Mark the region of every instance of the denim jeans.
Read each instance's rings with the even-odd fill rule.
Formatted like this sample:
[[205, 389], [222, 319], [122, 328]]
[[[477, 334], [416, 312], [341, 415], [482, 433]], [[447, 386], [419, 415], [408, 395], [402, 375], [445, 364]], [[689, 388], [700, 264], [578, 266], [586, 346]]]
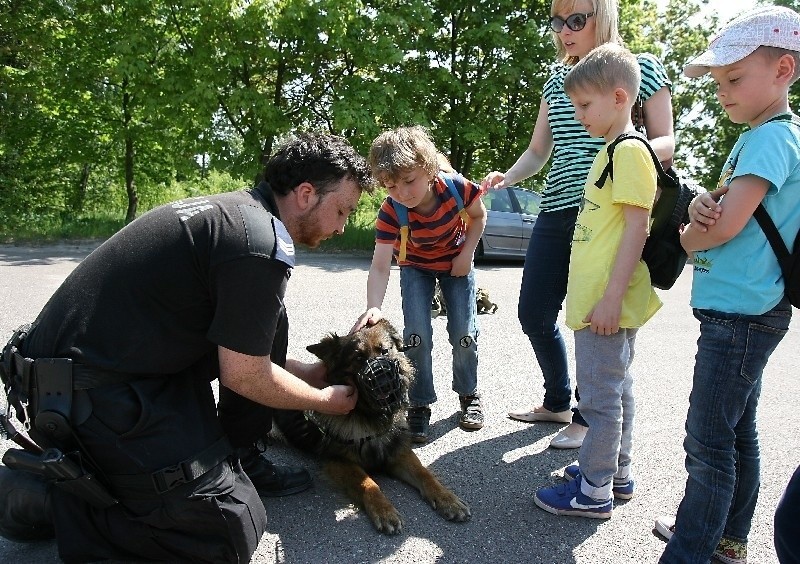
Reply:
[[613, 335], [596, 335], [588, 327], [575, 332], [576, 377], [581, 393], [579, 406], [589, 428], [579, 453], [579, 464], [584, 480], [580, 487], [584, 494], [596, 499], [611, 499], [613, 476], [630, 477], [633, 423], [635, 412], [633, 389], [633, 378], [629, 369], [634, 357], [634, 347], [637, 329], [621, 329]]
[[463, 397], [477, 393], [477, 373], [478, 359], [477, 340], [479, 333], [477, 322], [477, 312], [474, 268], [467, 276], [454, 277], [447, 273], [432, 272], [406, 266], [400, 268], [400, 282], [404, 323], [404, 343], [411, 348], [405, 352], [416, 368], [415, 380], [409, 392], [409, 402], [411, 406], [431, 405], [437, 399], [433, 383], [432, 362], [433, 334], [431, 318], [431, 304], [435, 287], [435, 281], [438, 277], [447, 310], [447, 329], [452, 350], [453, 390]]
[[800, 559], [800, 540], [797, 533], [797, 526], [800, 521], [800, 467], [798, 467], [791, 478], [781, 499], [776, 509], [774, 520], [774, 543], [779, 562], [787, 563], [796, 562]]
[[[544, 378], [544, 393], [543, 406], [552, 411], [557, 412], [569, 409], [572, 396], [565, 343], [556, 320], [565, 298], [573, 233], [578, 212], [578, 207], [540, 213], [534, 226], [524, 264], [518, 309], [518, 315], [523, 331], [529, 338]], [[576, 411], [573, 421], [585, 423]]]
[[792, 312], [785, 298], [772, 311], [752, 316], [694, 309], [694, 315], [700, 322], [700, 333], [686, 425], [685, 451], [688, 476], [685, 493], [677, 512], [674, 536], [669, 540], [660, 563], [708, 563], [721, 537], [743, 542], [747, 540], [757, 499], [760, 482], [760, 456], [756, 423], [757, 405], [761, 390], [762, 374], [769, 357], [788, 330]]

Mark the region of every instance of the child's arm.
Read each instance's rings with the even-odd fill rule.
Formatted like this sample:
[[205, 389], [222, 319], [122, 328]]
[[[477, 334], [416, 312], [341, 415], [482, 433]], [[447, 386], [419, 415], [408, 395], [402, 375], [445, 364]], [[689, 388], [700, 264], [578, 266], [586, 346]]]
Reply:
[[382, 243], [376, 242], [367, 282], [367, 309], [357, 320], [350, 332], [355, 332], [366, 325], [377, 323], [382, 317], [381, 309], [390, 276], [393, 251], [393, 245], [389, 243]]
[[712, 226], [704, 232], [695, 225], [694, 221], [683, 230], [681, 236], [681, 244], [688, 253], [713, 248], [723, 244], [733, 238], [740, 233], [765, 195], [770, 185], [768, 180], [752, 175], [745, 175], [736, 178], [729, 184], [728, 191], [719, 203], [723, 211]]
[[590, 324], [591, 331], [600, 335], [610, 335], [618, 332], [623, 299], [628, 289], [631, 278], [639, 262], [646, 239], [649, 222], [649, 211], [645, 208], [626, 204], [622, 204], [625, 226], [607, 287], [602, 297], [584, 321]]
[[476, 197], [471, 205], [466, 210], [470, 218], [466, 229], [465, 240], [462, 246], [460, 253], [452, 262], [451, 276], [466, 276], [472, 268], [474, 253], [485, 227], [487, 218], [487, 212], [481, 197]]
[[710, 192], [702, 192], [693, 198], [688, 208], [688, 212], [692, 225], [701, 232], [706, 232], [709, 226], [714, 225], [720, 216], [722, 209], [718, 202], [728, 189], [727, 185]]

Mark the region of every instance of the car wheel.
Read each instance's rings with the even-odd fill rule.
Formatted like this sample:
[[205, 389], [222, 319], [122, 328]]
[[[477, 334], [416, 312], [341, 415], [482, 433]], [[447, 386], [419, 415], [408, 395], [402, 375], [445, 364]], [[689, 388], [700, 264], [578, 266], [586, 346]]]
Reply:
[[480, 239], [475, 253], [475, 258], [483, 258], [484, 254], [484, 248], [483, 241], [484, 240]]

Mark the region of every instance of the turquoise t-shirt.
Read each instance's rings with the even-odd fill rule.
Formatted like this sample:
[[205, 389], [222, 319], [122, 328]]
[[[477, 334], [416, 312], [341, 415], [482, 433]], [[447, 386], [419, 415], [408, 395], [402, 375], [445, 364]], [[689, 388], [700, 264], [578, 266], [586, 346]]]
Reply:
[[[593, 161], [598, 152], [606, 143], [602, 137], [592, 138], [585, 129], [574, 117], [574, 107], [563, 89], [564, 78], [572, 67], [559, 62], [545, 84], [542, 95], [548, 106], [548, 121], [552, 132], [553, 142], [553, 151], [540, 210], [551, 211], [580, 206], [583, 197], [585, 182]], [[641, 82], [639, 96], [644, 102], [664, 86], [671, 87], [671, 83], [661, 62], [651, 54], [641, 54], [637, 56], [641, 71]]]
[[[695, 253], [691, 305], [696, 308], [748, 315], [760, 315], [774, 308], [784, 295], [784, 282], [776, 257], [765, 235], [755, 219], [751, 217], [741, 232], [729, 241], [717, 247]], [[800, 229], [800, 128], [785, 121], [776, 121], [763, 124], [742, 134], [727, 159], [721, 176], [726, 186], [734, 178], [746, 175], [754, 175], [769, 181], [770, 186], [762, 202], [790, 250]], [[729, 170], [735, 161], [732, 175]]]

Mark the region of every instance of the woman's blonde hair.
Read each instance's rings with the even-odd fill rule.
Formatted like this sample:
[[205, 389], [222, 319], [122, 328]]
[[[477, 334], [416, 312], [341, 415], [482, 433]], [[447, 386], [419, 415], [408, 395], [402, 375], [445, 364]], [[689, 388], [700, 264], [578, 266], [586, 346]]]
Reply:
[[[624, 45], [618, 29], [618, 0], [589, 0], [592, 5], [593, 17], [595, 21], [595, 47], [607, 43], [613, 43]], [[579, 58], [573, 56], [569, 56], [557, 34], [550, 29], [551, 36], [557, 51], [557, 57], [561, 62], [571, 65], [575, 64]], [[578, 0], [552, 0], [550, 14], [554, 17], [558, 12], [565, 13], [573, 13]]]

